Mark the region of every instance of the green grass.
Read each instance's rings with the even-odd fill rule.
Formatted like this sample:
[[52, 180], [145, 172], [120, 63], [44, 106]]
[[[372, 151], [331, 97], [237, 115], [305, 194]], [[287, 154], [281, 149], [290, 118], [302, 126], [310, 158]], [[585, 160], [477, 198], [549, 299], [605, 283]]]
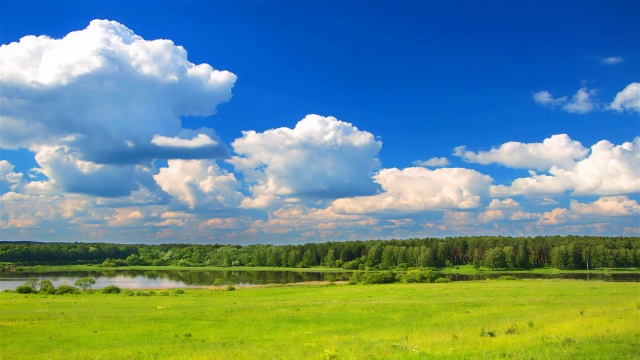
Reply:
[[125, 296], [118, 294], [87, 293], [78, 295], [23, 295], [0, 292], [0, 359], [345, 359], [637, 359], [640, 355], [640, 289], [638, 283], [621, 283], [554, 280], [522, 280], [518, 281], [483, 281], [440, 284], [415, 284], [312, 286], [307, 285], [240, 288], [232, 292], [188, 288], [185, 294], [174, 296]]
[[568, 274], [573, 273], [578, 274], [589, 273], [599, 274], [615, 272], [616, 273], [636, 273], [640, 272], [640, 269], [636, 268], [632, 268], [592, 269], [588, 271], [586, 270], [563, 270], [549, 267], [526, 269], [491, 270], [487, 268], [483, 267], [477, 270], [471, 265], [460, 265], [460, 266], [441, 268], [436, 271], [451, 274], [459, 274], [470, 275], [496, 273], [523, 273], [546, 274]]

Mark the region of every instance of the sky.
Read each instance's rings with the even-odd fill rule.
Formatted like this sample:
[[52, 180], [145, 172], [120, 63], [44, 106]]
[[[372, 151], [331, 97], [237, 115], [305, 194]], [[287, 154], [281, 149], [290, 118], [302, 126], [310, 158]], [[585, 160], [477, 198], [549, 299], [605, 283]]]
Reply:
[[144, 243], [299, 244], [314, 242], [483, 235], [527, 236], [559, 235], [640, 236], [640, 4], [636, 1], [219, 1], [4, 1], [0, 2], [0, 240]]

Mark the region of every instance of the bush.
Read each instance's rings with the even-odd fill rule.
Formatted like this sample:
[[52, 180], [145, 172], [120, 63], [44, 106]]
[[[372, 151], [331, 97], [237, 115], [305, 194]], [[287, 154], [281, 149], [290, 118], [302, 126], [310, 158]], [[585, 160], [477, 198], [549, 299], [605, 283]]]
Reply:
[[358, 271], [359, 272], [353, 272], [348, 283], [350, 285], [355, 285], [362, 281], [363, 275], [363, 273]]
[[513, 280], [517, 280], [519, 279], [514, 276], [500, 276], [500, 277], [496, 279], [499, 280], [509, 280], [509, 281]]
[[123, 290], [121, 293], [122, 295], [127, 296], [134, 296], [134, 292], [130, 290]]
[[178, 288], [173, 290], [173, 294], [178, 295], [183, 294], [186, 292], [182, 289]]
[[365, 284], [377, 284], [394, 283], [396, 279], [395, 273], [391, 272], [379, 272], [375, 273], [370, 273], [366, 275], [363, 280], [364, 285]]
[[448, 283], [452, 281], [448, 278], [438, 277], [440, 278], [438, 278], [433, 282], [436, 283]]
[[17, 287], [16, 287], [15, 291], [16, 293], [25, 294], [29, 294], [35, 291], [34, 290], [32, 287], [31, 287], [27, 285], [22, 285]]
[[406, 274], [404, 278], [404, 282], [411, 283], [430, 283], [434, 281], [436, 277], [432, 270], [428, 270], [424, 271], [416, 270], [411, 270]]
[[229, 291], [235, 291], [236, 289], [234, 286], [230, 285], [228, 286], [227, 286], [226, 290]]
[[47, 294], [53, 294], [55, 293], [55, 289], [51, 281], [47, 280], [41, 280], [39, 284], [39, 288], [40, 292]]
[[109, 285], [102, 289], [103, 294], [104, 293], [120, 293], [121, 291], [121, 290], [118, 286], [114, 285]]
[[60, 294], [58, 295], [67, 294], [74, 294], [79, 293], [79, 290], [76, 288], [72, 286], [63, 284], [63, 285], [58, 286], [58, 287], [55, 292], [55, 294]]

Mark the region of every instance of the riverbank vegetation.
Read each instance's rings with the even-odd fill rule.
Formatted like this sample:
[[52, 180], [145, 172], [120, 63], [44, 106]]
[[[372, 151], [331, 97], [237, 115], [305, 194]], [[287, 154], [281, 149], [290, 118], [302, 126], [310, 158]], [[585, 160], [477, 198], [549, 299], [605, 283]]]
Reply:
[[196, 289], [184, 289], [181, 294], [144, 291], [139, 297], [136, 292], [104, 293], [97, 290], [61, 295], [0, 293], [0, 323], [3, 357], [38, 359], [133, 359], [422, 359], [427, 358], [460, 359], [480, 358], [489, 359], [634, 359], [640, 356], [640, 333], [637, 326], [640, 315], [637, 283], [590, 282], [561, 280], [533, 280], [505, 281], [492, 280], [468, 282], [314, 286], [309, 285], [239, 288], [235, 291]]
[[349, 270], [379, 270], [438, 267], [436, 268], [470, 265], [477, 269], [484, 267], [491, 270], [524, 269], [551, 267], [564, 270], [579, 269], [640, 267], [640, 238], [630, 237], [541, 236], [536, 237], [471, 236], [440, 239], [434, 238], [399, 240], [379, 240], [315, 243], [300, 245], [204, 245], [182, 244], [138, 245], [95, 243], [58, 243], [0, 242], [0, 263], [5, 263], [4, 267], [12, 265], [37, 265], [92, 264], [110, 268], [122, 266], [230, 267], [273, 267], [306, 268], [319, 266]]

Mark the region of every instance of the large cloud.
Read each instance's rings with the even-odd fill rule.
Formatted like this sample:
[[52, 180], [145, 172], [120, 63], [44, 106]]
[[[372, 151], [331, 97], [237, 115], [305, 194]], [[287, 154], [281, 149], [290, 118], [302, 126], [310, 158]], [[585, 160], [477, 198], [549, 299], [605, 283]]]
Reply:
[[588, 149], [584, 148], [578, 141], [571, 140], [567, 134], [558, 134], [546, 139], [541, 143], [532, 143], [508, 142], [497, 148], [493, 148], [489, 151], [483, 151], [475, 152], [466, 150], [466, 147], [461, 146], [454, 149], [454, 155], [462, 158], [468, 162], [484, 164], [496, 163], [510, 167], [517, 168], [544, 170], [548, 169], [555, 165], [565, 167], [573, 165], [577, 159], [581, 159], [588, 153]]
[[[188, 61], [185, 49], [169, 40], [145, 40], [120, 23], [104, 20], [93, 20], [86, 29], [69, 33], [63, 39], [54, 39], [44, 36], [25, 36], [20, 41], [0, 46], [1, 126], [0, 141], [4, 149], [27, 148], [35, 152], [53, 148], [62, 149], [75, 156], [76, 160], [94, 164], [143, 164], [154, 159], [180, 158], [185, 159], [223, 157], [228, 153], [212, 129], [188, 130], [182, 128], [180, 115], [206, 116], [213, 114], [218, 104], [229, 100], [237, 76], [227, 71], [214, 70], [209, 64], [196, 65]], [[123, 193], [134, 187], [136, 179], [132, 178], [132, 182], [119, 190], [103, 192], [107, 196]], [[109, 171], [122, 172], [122, 168], [115, 167]], [[64, 187], [65, 191], [75, 191], [73, 187]], [[64, 186], [65, 181], [53, 179]]]
[[252, 184], [251, 191], [254, 197], [243, 201], [243, 206], [249, 208], [267, 208], [286, 198], [335, 199], [339, 197], [361, 195], [375, 193], [376, 187], [371, 178], [372, 174], [380, 165], [377, 156], [382, 144], [371, 133], [360, 130], [351, 124], [339, 120], [333, 117], [324, 117], [317, 115], [308, 115], [293, 128], [279, 128], [260, 133], [253, 131], [243, 132], [243, 137], [232, 142], [233, 150], [240, 155], [229, 161], [245, 175], [245, 179]]
[[626, 142], [620, 145], [615, 145], [604, 139], [591, 147], [591, 151], [588, 157], [569, 164], [559, 164], [551, 166], [547, 174], [538, 174], [532, 171], [530, 177], [515, 179], [510, 186], [499, 185], [492, 186], [491, 193], [495, 196], [512, 196], [516, 195], [537, 196], [555, 194], [561, 194], [568, 191], [576, 195], [611, 195], [635, 193], [640, 192], [640, 137], [636, 137], [633, 142]]
[[243, 196], [238, 190], [240, 185], [235, 176], [222, 169], [213, 160], [168, 160], [168, 167], [161, 168], [158, 174], [153, 177], [163, 190], [193, 210], [218, 210], [238, 206]]
[[333, 202], [333, 206], [337, 213], [360, 214], [387, 213], [411, 213], [431, 210], [454, 209], [471, 209], [480, 206], [481, 196], [487, 193], [493, 178], [473, 170], [460, 168], [443, 168], [432, 170], [420, 167], [400, 169], [395, 168], [383, 169], [374, 177], [375, 181], [381, 185], [384, 191], [378, 195], [339, 199]]

